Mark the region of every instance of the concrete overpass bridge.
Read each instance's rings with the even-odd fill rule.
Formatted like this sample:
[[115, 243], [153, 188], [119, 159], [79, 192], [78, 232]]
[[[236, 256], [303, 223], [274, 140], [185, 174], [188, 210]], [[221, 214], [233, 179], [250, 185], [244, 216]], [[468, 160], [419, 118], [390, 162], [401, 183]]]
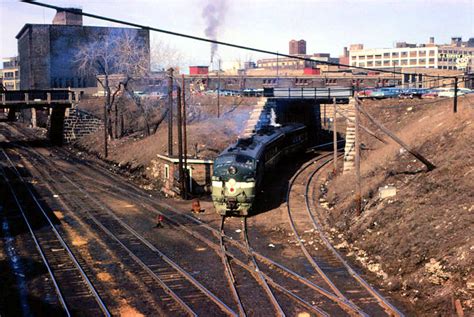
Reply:
[[51, 142], [56, 145], [61, 145], [63, 141], [63, 137], [64, 119], [67, 112], [77, 104], [79, 97], [74, 91], [66, 90], [50, 89], [52, 90], [30, 90], [4, 91], [0, 93], [0, 107], [8, 110], [8, 120], [12, 121], [16, 120], [16, 113], [29, 108], [31, 112], [31, 123], [34, 128], [37, 124], [37, 110], [49, 110], [48, 133]]

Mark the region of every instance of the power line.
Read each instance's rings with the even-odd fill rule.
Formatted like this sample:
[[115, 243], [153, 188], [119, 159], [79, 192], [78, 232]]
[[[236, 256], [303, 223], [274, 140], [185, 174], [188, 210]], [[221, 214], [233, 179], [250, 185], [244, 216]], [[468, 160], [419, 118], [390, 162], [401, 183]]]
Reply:
[[[147, 30], [180, 37], [226, 46], [255, 52], [278, 56], [281, 56], [294, 59], [306, 61], [317, 64], [345, 67], [370, 71], [376, 71], [386, 73], [402, 75], [409, 74], [413, 73], [406, 73], [398, 71], [373, 68], [358, 66], [352, 66], [344, 64], [326, 61], [320, 61], [298, 56], [290, 55], [262, 49], [226, 42], [219, 41], [182, 33], [162, 29], [148, 26], [126, 21], [89, 13], [83, 11], [79, 13], [75, 10], [44, 3], [37, 2], [32, 0], [22, 0], [22, 2], [48, 8], [67, 12], [75, 14], [78, 14], [92, 18], [125, 25]], [[445, 76], [423, 75], [426, 77], [453, 78], [458, 76]]]

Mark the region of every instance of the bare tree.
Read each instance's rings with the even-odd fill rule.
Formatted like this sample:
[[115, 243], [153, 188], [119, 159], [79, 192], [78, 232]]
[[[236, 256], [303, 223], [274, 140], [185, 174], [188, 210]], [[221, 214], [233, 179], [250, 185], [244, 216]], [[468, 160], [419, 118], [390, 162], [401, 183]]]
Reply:
[[[76, 55], [76, 61], [80, 72], [87, 75], [94, 75], [104, 90], [105, 97], [104, 108], [104, 156], [107, 157], [107, 139], [114, 137], [111, 121], [111, 114], [112, 108], [115, 104], [115, 136], [118, 136], [118, 110], [115, 102], [123, 87], [129, 84], [129, 82], [137, 78], [145, 76], [150, 71], [149, 48], [149, 43], [138, 36], [138, 30], [119, 30], [113, 29], [98, 37], [96, 41], [91, 42], [80, 49]], [[111, 75], [114, 75], [114, 82], [111, 84]]]
[[171, 68], [175, 69], [179, 68], [184, 65], [184, 56], [181, 51], [167, 43], [162, 40], [159, 40], [154, 42], [152, 46], [151, 53], [151, 69], [158, 71], [165, 70]]

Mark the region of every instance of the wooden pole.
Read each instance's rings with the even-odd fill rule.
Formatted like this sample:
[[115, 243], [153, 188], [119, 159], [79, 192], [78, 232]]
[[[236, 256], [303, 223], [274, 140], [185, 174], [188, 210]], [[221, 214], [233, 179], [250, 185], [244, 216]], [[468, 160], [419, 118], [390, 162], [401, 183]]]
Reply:
[[355, 197], [356, 213], [358, 217], [361, 213], [361, 186], [360, 163], [360, 141], [359, 120], [360, 122], [359, 113], [359, 99], [356, 95], [355, 102], [355, 174], [356, 178]]
[[[359, 123], [359, 127], [361, 128], [365, 131], [370, 135], [372, 136], [381, 142], [385, 144], [387, 144], [387, 141], [386, 141], [382, 138], [378, 136], [372, 131], [363, 125]], [[347, 120], [352, 122], [356, 122], [354, 120], [348, 117], [338, 110], [336, 112], [341, 116]]]
[[221, 117], [220, 116], [220, 73], [221, 61], [219, 58], [218, 63], [218, 81], [217, 98], [217, 118]]
[[336, 102], [336, 98], [333, 98], [333, 153], [334, 157], [333, 158], [333, 174], [336, 175], [337, 175], [337, 120], [336, 115], [337, 117]]
[[173, 156], [173, 69], [169, 67], [168, 72], [168, 109], [169, 107], [168, 116], [168, 156], [171, 157]]
[[182, 123], [183, 131], [183, 145], [184, 167], [184, 172], [185, 177], [184, 184], [185, 197], [183, 198], [187, 199], [189, 190], [189, 173], [187, 163], [187, 117], [186, 112], [185, 91], [185, 82], [184, 73], [182, 76], [182, 115], [183, 125]]
[[356, 102], [356, 106], [360, 112], [361, 112], [373, 123], [396, 142], [400, 145], [416, 158], [426, 165], [427, 169], [430, 171], [436, 168], [436, 166], [412, 148], [410, 147], [400, 139], [393, 133], [380, 123], [372, 116], [361, 107], [359, 107]]
[[458, 79], [459, 78], [455, 77], [454, 82], [454, 93], [453, 108], [453, 112], [456, 113], [457, 113], [458, 94]]
[[185, 197], [184, 188], [183, 165], [183, 156], [182, 123], [182, 116], [181, 93], [181, 89], [178, 85], [177, 90], [177, 117], [178, 139], [178, 152], [179, 184], [179, 188], [181, 197], [183, 198]]

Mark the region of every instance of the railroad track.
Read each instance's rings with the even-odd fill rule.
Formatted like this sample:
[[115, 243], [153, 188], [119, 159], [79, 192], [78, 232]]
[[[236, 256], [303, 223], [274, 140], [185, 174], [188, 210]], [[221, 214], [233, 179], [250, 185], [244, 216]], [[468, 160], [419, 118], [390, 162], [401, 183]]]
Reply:
[[101, 315], [110, 316], [110, 312], [80, 263], [56, 228], [52, 220], [9, 157], [5, 150], [1, 149], [2, 154], [8, 166], [0, 165], [2, 176], [21, 215], [30, 233], [43, 262], [53, 282], [57, 296], [67, 316], [78, 315], [100, 316]]
[[[55, 188], [61, 188], [62, 192], [72, 193], [65, 198], [65, 202], [79, 208], [85, 215], [89, 219], [109, 237], [113, 240], [137, 263], [143, 268], [164, 291], [162, 301], [168, 304], [167, 312], [173, 312], [173, 315], [180, 315], [184, 314], [193, 316], [204, 315], [222, 315], [237, 316], [237, 314], [220, 299], [195, 279], [191, 274], [187, 272], [126, 223], [69, 177], [59, 170], [50, 169], [45, 173], [38, 170], [49, 184], [55, 184]], [[42, 164], [47, 164], [46, 160], [40, 153], [36, 153], [35, 159], [43, 160]], [[86, 201], [92, 207], [86, 209], [78, 207]], [[22, 160], [28, 161], [23, 155]], [[31, 150], [24, 148], [34, 155]], [[34, 169], [36, 164], [31, 164]], [[58, 179], [63, 179], [59, 184]]]
[[[241, 237], [245, 242], [245, 245], [247, 249], [248, 260], [246, 264], [247, 272], [251, 274], [253, 278], [263, 290], [268, 300], [272, 304], [273, 313], [264, 312], [258, 313], [258, 309], [263, 309], [264, 307], [249, 307], [251, 309], [258, 314], [264, 314], [280, 316], [285, 316], [284, 312], [269, 286], [264, 276], [260, 271], [257, 263], [249, 250], [250, 250], [250, 246], [247, 234], [247, 225], [246, 218], [243, 218], [242, 222], [242, 229], [240, 229]], [[232, 219], [224, 216], [221, 217], [220, 234], [221, 232], [219, 241], [222, 252], [222, 257], [230, 285], [234, 293], [234, 297], [239, 307], [239, 313], [241, 316], [245, 316], [246, 312], [240, 296], [237, 290], [235, 274], [232, 268], [231, 262], [228, 260], [235, 258], [228, 255], [228, 251], [225, 242], [228, 238], [225, 233], [225, 227], [226, 219]], [[254, 292], [249, 292], [252, 297]], [[254, 288], [252, 286], [246, 288]], [[239, 221], [242, 218], [238, 218]]]
[[[337, 303], [346, 313], [350, 314], [365, 315], [362, 311], [350, 301], [344, 299], [301, 276], [280, 264], [275, 262], [252, 250], [250, 253], [245, 253], [245, 245], [229, 239], [229, 243], [242, 250], [243, 253], [254, 255], [259, 262], [265, 266], [260, 271], [271, 268], [268, 272], [268, 274], [262, 273], [265, 279], [276, 289], [280, 290], [290, 297], [297, 298], [296, 293], [282, 287], [269, 276], [277, 271], [288, 278], [293, 280], [319, 294], [326, 299], [333, 303]], [[172, 210], [172, 207], [162, 203], [158, 203], [151, 198], [148, 193], [128, 184], [124, 184], [123, 188], [113, 188], [115, 195], [122, 195], [132, 196], [136, 199], [141, 200], [140, 205], [149, 211], [158, 214], [164, 214], [170, 222], [174, 222], [176, 226], [185, 231], [186, 225], [183, 220], [199, 225], [199, 228], [204, 229], [210, 232], [216, 237], [222, 236], [218, 230], [200, 221], [194, 217], [177, 213], [164, 212], [157, 210], [158, 207]], [[299, 297], [300, 304], [312, 310], [316, 315], [327, 316], [328, 314], [319, 308], [309, 303], [312, 301], [306, 301]], [[112, 174], [104, 169], [86, 164], [104, 174], [104, 177], [117, 181], [118, 178], [123, 183], [122, 178]], [[227, 255], [236, 263], [244, 268], [246, 263], [240, 263], [236, 256], [226, 250]], [[189, 233], [202, 241], [210, 240], [208, 238], [202, 237], [200, 233], [194, 231]], [[343, 315], [332, 311], [329, 314], [339, 315]], [[326, 309], [327, 305], [332, 305], [327, 303], [321, 305]], [[103, 190], [107, 190], [107, 184], [103, 184], [106, 185]], [[292, 179], [294, 180], [301, 172]], [[300, 295], [299, 290], [295, 290]], [[247, 268], [252, 270], [252, 267]]]
[[[302, 250], [310, 264], [329, 287], [331, 291], [344, 301], [352, 303], [353, 312], [362, 315], [381, 316], [385, 315], [392, 316], [402, 316], [403, 314], [392, 305], [378, 292], [365, 281], [343, 258], [335, 249], [326, 237], [324, 231], [311, 210], [309, 194], [313, 180], [331, 160], [324, 156], [319, 159], [303, 166], [291, 179], [287, 194], [287, 208], [289, 223]], [[306, 232], [317, 232], [316, 243], [311, 246], [301, 236]], [[301, 200], [302, 193], [305, 198]], [[316, 163], [316, 167], [311, 169]]]
[[[326, 316], [326, 314], [320, 310], [309, 303], [303, 300], [294, 294], [290, 291], [279, 285], [273, 282], [272, 285], [284, 293], [297, 302], [300, 307], [304, 307], [310, 311], [316, 312], [317, 315]], [[269, 288], [258, 269], [253, 266], [244, 263], [243, 260], [239, 260], [235, 259], [235, 256], [231, 256], [236, 260], [240, 266], [252, 274], [257, 274], [257, 276], [260, 276], [261, 281], [267, 288], [267, 292], [270, 291]], [[45, 182], [52, 183], [58, 182], [50, 176], [58, 173], [59, 169], [48, 170], [43, 176], [48, 180]], [[31, 153], [32, 152], [37, 152], [31, 149], [23, 148], [30, 152], [29, 154], [35, 156], [37, 159], [41, 156], [43, 161], [42, 164], [47, 164], [46, 159], [39, 153]], [[277, 306], [276, 310], [278, 314], [285, 315], [281, 309], [275, 299], [272, 304]], [[61, 184], [57, 187], [62, 189], [62, 192], [74, 192], [70, 189], [65, 189], [65, 185], [62, 181]], [[81, 190], [78, 194], [76, 190], [75, 196], [84, 196], [88, 194]], [[68, 183], [72, 181], [63, 175], [62, 177], [67, 179]], [[32, 168], [36, 168], [36, 164], [31, 164]], [[98, 217], [92, 217], [89, 215], [88, 217], [92, 219], [96, 219]], [[95, 222], [100, 226], [101, 220]], [[80, 204], [75, 204], [78, 210]], [[81, 202], [84, 204], [84, 200], [82, 198]], [[24, 156], [22, 160], [26, 160]], [[76, 189], [79, 189], [76, 184]], [[42, 172], [38, 170], [39, 174]]]
[[[323, 316], [329, 315], [316, 306], [313, 301], [315, 298], [312, 294], [306, 301], [296, 294], [301, 291], [297, 288], [295, 291], [291, 291], [272, 280], [268, 275], [264, 275], [265, 279], [275, 288], [297, 303], [298, 307], [302, 307], [306, 310], [311, 312], [316, 315]], [[310, 289], [310, 293], [314, 293], [314, 289], [315, 291], [322, 294], [328, 299], [333, 300], [334, 296], [312, 283], [299, 276], [297, 273], [293, 272], [274, 262], [267, 258], [266, 262], [269, 267], [275, 267], [270, 271], [279, 271], [281, 276], [290, 275], [294, 281], [298, 281], [299, 284], [303, 284]], [[108, 188], [102, 184], [96, 188], [101, 188], [110, 194], [126, 195], [129, 191], [118, 188], [114, 188]], [[255, 268], [244, 263], [244, 261], [237, 259], [235, 255], [228, 253], [228, 255], [234, 259], [234, 262], [251, 273], [255, 273]], [[29, 152], [29, 154], [35, 156], [42, 157], [42, 155], [35, 150], [27, 148], [23, 149]], [[52, 167], [52, 170], [46, 172], [46, 177], [49, 177], [61, 169], [58, 167]], [[219, 232], [216, 230], [212, 229], [214, 235], [218, 236]], [[144, 198], [150, 199], [147, 194], [145, 197], [141, 196], [141, 201]], [[136, 190], [136, 187], [130, 186], [131, 191]], [[81, 193], [77, 193], [76, 196], [86, 196]], [[46, 159], [43, 156], [44, 164], [48, 163]], [[196, 236], [203, 241], [207, 240], [202, 238], [203, 237]], [[247, 257], [252, 254], [249, 253], [243, 256]], [[49, 182], [54, 183], [54, 180], [49, 179]], [[193, 232], [188, 232], [192, 235], [197, 235]], [[212, 246], [214, 245], [208, 241], [207, 241], [208, 244]], [[61, 183], [61, 188], [63, 188], [65, 184]], [[89, 181], [85, 181], [81, 183], [89, 183]], [[118, 189], [119, 189], [121, 193], [116, 193]], [[153, 212], [158, 211], [154, 207]], [[149, 202], [154, 202], [151, 198]], [[237, 245], [237, 247], [242, 247], [244, 246]], [[234, 241], [229, 241], [233, 244], [234, 244]], [[182, 228], [186, 228], [184, 225]]]
[[[264, 274], [262, 269], [263, 276], [273, 287], [299, 303], [303, 307], [317, 315], [321, 316], [336, 315], [343, 315], [344, 311], [333, 306], [340, 306], [346, 311], [351, 311], [353, 305], [350, 302], [342, 300], [332, 293], [319, 286], [295, 272], [276, 262], [252, 250], [250, 251], [246, 249], [245, 245], [233, 240], [229, 236], [225, 236], [228, 242], [240, 250], [246, 256], [255, 256], [260, 262], [266, 266], [266, 270], [268, 274]], [[172, 207], [162, 203], [158, 203], [151, 198], [148, 194], [133, 186], [125, 184], [126, 190], [119, 187], [112, 187], [105, 183], [99, 182], [96, 187], [105, 192], [122, 198], [125, 196], [133, 196], [139, 199], [141, 206], [148, 211], [165, 217], [168, 223], [172, 223], [182, 230], [185, 231], [199, 240], [214, 248], [217, 246], [209, 239], [194, 231], [189, 229], [189, 224], [197, 224], [202, 228], [212, 233], [215, 237], [220, 238], [223, 233], [191, 216], [174, 212], [166, 213], [158, 210], [165, 208], [170, 210], [174, 209]], [[292, 291], [278, 283], [272, 278], [276, 274], [295, 281], [298, 285]], [[226, 251], [228, 256], [232, 258], [234, 262], [243, 268], [249, 271], [255, 271], [252, 267], [247, 265], [234, 254]], [[301, 288], [306, 288], [305, 293], [309, 293], [309, 296], [299, 296], [302, 292]], [[98, 182], [98, 180], [88, 178], [86, 182]], [[329, 309], [329, 314], [318, 307], [322, 307]], [[117, 175], [108, 175], [116, 180]], [[308, 297], [306, 300], [301, 297]]]

